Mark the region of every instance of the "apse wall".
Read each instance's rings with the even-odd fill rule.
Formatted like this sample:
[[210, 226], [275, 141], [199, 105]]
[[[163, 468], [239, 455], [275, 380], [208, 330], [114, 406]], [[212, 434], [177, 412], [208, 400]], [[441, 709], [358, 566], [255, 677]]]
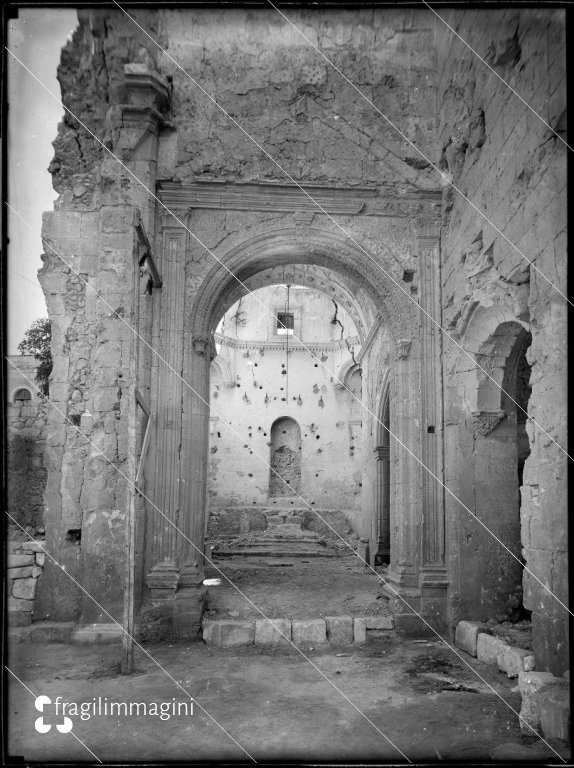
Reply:
[[[211, 508], [232, 505], [268, 504], [270, 485], [271, 427], [278, 418], [289, 417], [297, 422], [301, 431], [301, 468], [300, 497], [315, 507], [342, 509], [356, 518], [360, 507], [362, 478], [361, 407], [337, 382], [343, 368], [353, 364], [352, 355], [358, 353], [359, 345], [352, 320], [343, 309], [337, 308], [337, 323], [333, 323], [335, 308], [331, 299], [321, 292], [295, 287], [290, 292], [290, 309], [294, 315], [295, 335], [299, 335], [308, 350], [293, 336], [277, 334], [276, 311], [285, 308], [286, 287], [279, 286], [260, 290], [246, 297], [228, 311], [218, 327], [226, 333], [216, 335], [218, 354], [211, 366], [211, 402], [209, 470], [209, 502]], [[295, 495], [294, 503], [303, 503]], [[343, 327], [348, 335], [341, 338]]]

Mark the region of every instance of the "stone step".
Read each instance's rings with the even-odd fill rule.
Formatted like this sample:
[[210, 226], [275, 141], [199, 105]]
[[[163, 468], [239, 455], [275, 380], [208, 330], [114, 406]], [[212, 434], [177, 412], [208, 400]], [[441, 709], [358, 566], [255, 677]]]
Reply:
[[239, 556], [250, 557], [277, 557], [292, 558], [315, 557], [334, 557], [336, 553], [329, 550], [319, 550], [315, 549], [309, 550], [299, 549], [287, 549], [283, 550], [276, 548], [260, 549], [246, 547], [244, 548], [239, 548], [220, 550], [215, 550], [211, 553], [214, 558], [235, 557]]
[[391, 615], [360, 617], [342, 616], [313, 619], [286, 619], [204, 620], [202, 627], [204, 643], [210, 647], [263, 646], [271, 647], [286, 646], [292, 643], [298, 646], [330, 646], [340, 647], [366, 644], [370, 632], [394, 630], [394, 622]]

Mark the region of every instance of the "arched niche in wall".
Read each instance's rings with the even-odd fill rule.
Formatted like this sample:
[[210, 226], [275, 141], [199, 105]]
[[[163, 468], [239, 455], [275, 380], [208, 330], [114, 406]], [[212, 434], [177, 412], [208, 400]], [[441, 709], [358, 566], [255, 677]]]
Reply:
[[291, 496], [301, 492], [301, 458], [302, 450], [301, 431], [298, 422], [290, 417], [283, 417], [276, 420], [271, 427], [269, 497]]
[[12, 399], [13, 403], [17, 403], [22, 404], [28, 402], [32, 399], [32, 395], [29, 389], [25, 388], [18, 388], [13, 394]]
[[470, 369], [468, 356], [460, 354], [457, 369], [459, 373], [458, 385], [465, 407], [465, 436], [459, 446], [465, 457], [460, 466], [458, 482], [460, 487], [472, 488], [472, 494], [465, 499], [466, 504], [483, 526], [478, 525], [466, 511], [462, 510], [460, 556], [467, 564], [467, 571], [476, 585], [474, 597], [470, 586], [467, 590], [468, 605], [461, 608], [465, 617], [480, 620], [522, 617], [521, 510], [520, 489], [523, 471], [530, 449], [526, 427], [530, 382], [530, 368], [525, 354], [532, 341], [529, 329], [514, 316], [508, 307], [477, 307], [461, 344], [472, 353], [477, 365]]

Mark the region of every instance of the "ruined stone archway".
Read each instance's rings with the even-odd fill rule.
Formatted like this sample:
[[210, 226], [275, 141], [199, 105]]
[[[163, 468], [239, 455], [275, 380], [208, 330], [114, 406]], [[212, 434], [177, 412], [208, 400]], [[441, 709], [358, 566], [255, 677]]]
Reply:
[[[374, 230], [367, 219], [356, 220], [358, 229], [351, 238], [285, 215], [287, 226], [294, 220], [298, 225], [269, 228], [250, 213], [245, 216], [245, 228], [236, 226], [233, 235], [221, 241], [214, 253], [216, 265], [196, 250], [184, 230], [163, 217], [158, 221], [163, 235], [163, 278], [165, 295], [177, 297], [177, 302], [162, 301], [157, 323], [164, 331], [169, 365], [184, 372], [185, 384], [170, 381], [170, 402], [166, 405], [159, 397], [167, 385], [168, 374], [159, 369], [159, 378], [151, 384], [158, 410], [158, 439], [150, 451], [149, 466], [156, 466], [153, 483], [158, 495], [169, 489], [173, 517], [186, 535], [176, 538], [164, 533], [165, 526], [152, 509], [148, 515], [144, 579], [152, 594], [156, 584], [171, 590], [178, 581], [200, 583], [207, 513], [210, 406], [210, 361], [216, 353], [215, 331], [221, 318], [247, 291], [256, 290], [260, 274], [266, 285], [283, 283], [283, 274], [293, 269], [293, 283], [300, 271], [305, 280], [328, 296], [331, 277], [336, 289], [335, 298], [361, 328], [360, 366], [362, 371], [363, 420], [354, 417], [345, 427], [349, 437], [349, 455], [354, 455], [359, 440], [372, 457], [372, 443], [367, 445], [384, 371], [392, 370], [393, 432], [401, 445], [419, 446], [422, 438], [421, 353], [431, 357], [432, 337], [418, 322], [417, 303], [410, 296], [420, 289], [412, 284], [407, 293], [399, 284], [408, 272], [396, 253], [385, 247], [385, 239], [393, 237], [384, 220], [379, 219]], [[445, 588], [444, 577], [437, 586], [437, 572], [444, 572], [444, 550], [440, 545], [443, 508], [426, 506], [424, 513], [429, 522], [422, 533], [418, 520], [423, 501], [420, 466], [409, 452], [399, 451], [393, 473], [391, 512], [392, 559], [388, 575], [395, 591], [420, 591], [422, 605], [426, 584], [423, 563], [432, 567], [432, 591]], [[371, 538], [374, 504], [361, 478], [352, 477], [360, 496], [354, 529], [360, 537]], [[429, 242], [435, 243], [434, 234], [421, 251], [421, 268], [429, 269]], [[178, 469], [167, 475], [165, 452], [174, 456]], [[251, 453], [247, 439], [238, 444], [247, 461]], [[421, 287], [421, 301], [430, 302], [425, 283]], [[426, 375], [435, 392], [435, 369]], [[396, 619], [398, 623], [411, 620], [404, 612]], [[180, 443], [174, 443], [174, 430], [180, 434]]]
[[[408, 299], [379, 266], [377, 260], [353, 243], [350, 239], [331, 231], [308, 227], [304, 228], [274, 230], [254, 237], [232, 249], [220, 262], [211, 269], [203, 281], [197, 293], [189, 316], [188, 327], [193, 338], [210, 340], [219, 319], [229, 307], [247, 291], [247, 282], [254, 276], [272, 266], [312, 264], [327, 268], [351, 282], [351, 293], [357, 285], [363, 290], [375, 307], [373, 315], [381, 315], [395, 340], [412, 336], [412, 328], [416, 327], [416, 310], [413, 302]], [[382, 267], [389, 274], [390, 264]], [[398, 273], [392, 277], [397, 281], [401, 278]]]

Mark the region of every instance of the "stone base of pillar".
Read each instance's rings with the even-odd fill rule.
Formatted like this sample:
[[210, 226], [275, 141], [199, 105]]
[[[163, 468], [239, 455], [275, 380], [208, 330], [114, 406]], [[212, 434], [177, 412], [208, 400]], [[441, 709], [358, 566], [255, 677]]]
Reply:
[[143, 606], [140, 612], [138, 623], [139, 628], [138, 635], [138, 639], [142, 642], [147, 642], [151, 643], [174, 639], [174, 599], [169, 600], [157, 601]]
[[139, 637], [144, 642], [156, 642], [173, 639], [174, 612], [173, 608], [176, 590], [179, 580], [179, 573], [174, 561], [167, 559], [154, 566], [146, 578], [146, 583], [150, 591], [148, 601], [141, 609], [139, 619]]
[[207, 588], [202, 584], [191, 587], [183, 587], [179, 589], [175, 597], [174, 608], [174, 639], [177, 641], [193, 642], [201, 640], [201, 631], [202, 617], [206, 606]]
[[551, 672], [557, 676], [561, 676], [570, 668], [569, 649], [569, 624], [568, 617], [555, 618], [542, 615], [533, 610], [532, 617], [533, 646], [538, 670]]
[[436, 631], [445, 636], [448, 631], [448, 605], [447, 596], [448, 582], [445, 569], [441, 566], [429, 566], [422, 569], [419, 583], [421, 596], [420, 607], [420, 612], [423, 617]]
[[432, 632], [417, 615], [421, 613], [421, 591], [418, 585], [418, 575], [411, 569], [390, 569], [386, 579], [387, 583], [383, 588], [383, 592], [389, 599], [389, 606], [393, 616], [395, 629], [406, 635], [420, 638], [432, 636]]
[[174, 637], [176, 641], [194, 642], [201, 639], [201, 626], [203, 613], [206, 605], [207, 589], [203, 584], [204, 575], [202, 566], [195, 562], [188, 562], [182, 569], [180, 578], [179, 587], [175, 595], [174, 612]]

